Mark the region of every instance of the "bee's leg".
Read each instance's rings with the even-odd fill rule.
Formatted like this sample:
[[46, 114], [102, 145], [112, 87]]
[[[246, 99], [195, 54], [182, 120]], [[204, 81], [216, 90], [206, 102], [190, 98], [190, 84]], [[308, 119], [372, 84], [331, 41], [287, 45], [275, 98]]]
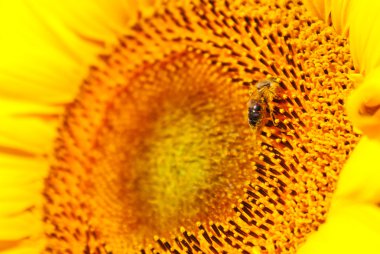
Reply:
[[270, 115], [271, 114], [272, 121], [274, 126], [277, 126], [277, 124], [275, 120], [276, 120], [273, 113], [271, 111]]
[[269, 103], [268, 107], [269, 113], [270, 115], [274, 126], [277, 126], [276, 119], [275, 117], [273, 105], [270, 105]]

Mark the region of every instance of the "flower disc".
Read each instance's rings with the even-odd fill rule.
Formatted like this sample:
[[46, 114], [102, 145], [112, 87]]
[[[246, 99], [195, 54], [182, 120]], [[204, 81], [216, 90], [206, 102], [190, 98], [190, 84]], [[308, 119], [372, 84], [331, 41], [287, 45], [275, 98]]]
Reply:
[[[180, 253], [201, 251], [206, 253], [235, 252], [251, 253], [255, 250], [273, 252], [293, 252], [302, 241], [324, 221], [338, 174], [358, 138], [354, 133], [344, 113], [343, 100], [352, 87], [347, 75], [353, 70], [345, 39], [337, 35], [333, 29], [312, 18], [298, 2], [290, 1], [269, 5], [264, 1], [228, 1], [217, 3], [213, 1], [196, 1], [189, 3], [166, 4], [150, 18], [141, 21], [122, 37], [114, 48], [100, 57], [101, 61], [91, 69], [88, 77], [83, 83], [76, 99], [67, 109], [57, 140], [55, 159], [46, 183], [45, 221], [48, 240], [47, 250], [92, 253], [169, 252]], [[248, 123], [247, 108], [250, 92], [258, 81], [269, 78], [279, 84], [267, 101], [260, 128], [252, 129]]]

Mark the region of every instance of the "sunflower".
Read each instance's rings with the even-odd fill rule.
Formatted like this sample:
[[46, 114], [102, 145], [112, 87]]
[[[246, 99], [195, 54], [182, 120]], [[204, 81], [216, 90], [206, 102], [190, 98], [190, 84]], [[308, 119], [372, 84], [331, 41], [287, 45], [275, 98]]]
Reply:
[[[1, 43], [7, 60], [2, 68], [0, 146], [3, 180], [0, 230], [0, 250], [9, 253], [166, 253], [291, 253], [312, 250], [334, 228], [344, 232], [338, 212], [348, 211], [357, 216], [358, 206], [364, 205], [369, 218], [376, 218], [376, 177], [366, 191], [359, 191], [348, 172], [357, 170], [365, 158], [369, 160], [366, 173], [372, 173], [377, 150], [377, 127], [376, 52], [370, 52], [376, 23], [367, 30], [368, 36], [355, 42], [365, 16], [376, 20], [375, 11], [343, 2], [332, 2], [331, 6], [308, 4], [314, 15], [300, 1], [209, 1], [127, 2], [69, 3], [58, 6], [48, 2], [43, 5], [27, 2], [1, 3], [5, 14], [3, 23], [12, 23]], [[247, 113], [253, 106], [257, 117], [248, 124]], [[353, 9], [362, 11], [360, 16], [349, 16]], [[376, 237], [363, 231], [369, 242]]]

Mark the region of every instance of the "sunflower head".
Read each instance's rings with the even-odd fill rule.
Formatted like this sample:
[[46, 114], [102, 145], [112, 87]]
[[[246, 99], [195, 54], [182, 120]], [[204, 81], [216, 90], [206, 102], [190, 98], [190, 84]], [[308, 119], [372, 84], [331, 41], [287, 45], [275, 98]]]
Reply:
[[[353, 69], [346, 40], [329, 27], [309, 15], [298, 1], [279, 1], [275, 3], [239, 1], [193, 1], [189, 3], [165, 4], [150, 17], [140, 21], [118, 39], [118, 43], [99, 57], [99, 62], [90, 68], [88, 76], [83, 82], [76, 98], [66, 109], [56, 142], [54, 160], [45, 183], [44, 223], [46, 227], [47, 251], [94, 252], [98, 253], [147, 252], [237, 252], [249, 253], [253, 251], [282, 252], [294, 252], [299, 244], [324, 221], [339, 172], [358, 138], [344, 114], [343, 101], [353, 85], [348, 77]], [[251, 100], [262, 103], [264, 110], [255, 110], [259, 114], [254, 129], [248, 124], [247, 103]], [[264, 79], [269, 85], [261, 85]]]

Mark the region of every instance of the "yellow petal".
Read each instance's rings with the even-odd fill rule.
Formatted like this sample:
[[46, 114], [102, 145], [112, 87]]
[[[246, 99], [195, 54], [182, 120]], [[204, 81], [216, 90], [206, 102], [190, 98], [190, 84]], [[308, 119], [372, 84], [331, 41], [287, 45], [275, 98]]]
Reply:
[[74, 97], [81, 82], [87, 73], [89, 65], [95, 63], [97, 54], [104, 49], [105, 44], [115, 41], [119, 33], [127, 30], [128, 26], [136, 20], [138, 8], [143, 16], [152, 13], [153, 9], [152, 4], [146, 1], [115, 1], [91, 1], [87, 0], [79, 1], [72, 0], [57, 4], [53, 1], [42, 0], [34, 1], [15, 1], [0, 1], [0, 27], [2, 31], [0, 35], [0, 53], [2, 60], [0, 64], [0, 95], [8, 97], [34, 101], [61, 103], [69, 102]]
[[367, 202], [376, 203], [380, 202], [380, 141], [371, 139], [367, 137], [363, 137], [350, 157], [340, 175], [335, 195], [338, 198], [344, 198], [357, 201], [358, 202]]
[[380, 236], [380, 210], [378, 206], [367, 204], [359, 204], [352, 202], [337, 199], [331, 208], [326, 222], [321, 226], [317, 232], [313, 233], [301, 247], [297, 253], [300, 254], [310, 254], [343, 253], [347, 254], [370, 253], [380, 253], [380, 246], [379, 242]]
[[55, 117], [63, 113], [63, 105], [54, 105], [56, 106], [50, 105], [37, 103], [33, 103], [20, 100], [14, 100], [7, 98], [0, 98], [0, 117], [11, 117], [9, 116], [16, 117], [35, 116], [39, 116], [42, 118], [48, 118]]
[[[116, 35], [126, 32], [131, 25], [136, 22], [140, 11], [142, 16], [147, 16], [153, 13], [153, 5], [154, 1], [139, 1], [135, 0], [119, 1], [112, 0], [110, 1], [105, 0], [91, 1], [87, 0], [81, 1], [70, 0], [58, 5], [54, 2], [46, 0], [30, 2], [31, 6], [52, 26], [52, 30], [61, 29], [60, 24], [66, 27], [76, 35], [84, 39], [88, 39], [87, 43], [92, 42], [98, 42], [102, 43], [113, 42], [116, 40]], [[73, 48], [73, 52], [78, 49]]]
[[358, 88], [352, 92], [349, 97], [346, 105], [348, 114], [355, 126], [361, 130], [364, 134], [371, 138], [375, 138], [380, 140], [380, 82], [380, 68], [375, 70], [363, 79], [363, 81]]
[[347, 0], [317, 0], [319, 1], [305, 0], [305, 4], [310, 11], [316, 16], [326, 22], [330, 22], [330, 18], [334, 28], [336, 29], [338, 33], [343, 34], [347, 34], [349, 27], [348, 19], [351, 12], [351, 1]]
[[356, 0], [352, 1], [351, 10], [352, 14], [349, 18], [350, 32], [350, 47], [353, 59], [356, 66], [359, 71], [364, 74], [372, 72], [380, 63], [380, 48], [378, 47], [380, 38], [380, 17], [379, 15], [380, 1], [364, 1]]
[[[4, 218], [8, 218], [9, 216], [13, 216], [24, 212], [34, 207], [35, 204], [38, 200], [39, 194], [35, 193], [27, 192], [26, 187], [25, 190], [21, 191], [17, 189], [5, 189], [0, 192], [0, 204], [1, 202], [0, 211], [0, 217]], [[19, 212], [15, 212], [16, 209]]]
[[[0, 49], [2, 56], [2, 61], [0, 61], [0, 93], [2, 97], [14, 99], [21, 99], [29, 101], [35, 101], [53, 103], [65, 103], [71, 100], [73, 96], [76, 92], [79, 85], [79, 78], [84, 75], [81, 74], [75, 63], [67, 58], [64, 54], [55, 50], [48, 46], [43, 45], [39, 45], [33, 47], [27, 51], [21, 47], [12, 47], [10, 53]], [[0, 42], [0, 47], [5, 48], [4, 44]]]
[[37, 155], [41, 155], [45, 154], [51, 150], [52, 142], [55, 136], [55, 129], [50, 126], [42, 121], [38, 119], [32, 118], [2, 118], [0, 128], [0, 147], [6, 147], [13, 148], [25, 151]]
[[48, 163], [45, 159], [25, 158], [17, 156], [11, 156], [3, 154], [0, 157], [0, 184], [1, 188], [0, 193], [0, 214], [9, 216], [14, 215], [21, 214], [21, 212], [32, 207], [38, 206], [41, 198], [42, 198], [40, 194], [43, 187], [43, 180], [46, 176], [48, 171]]
[[59, 116], [63, 111], [63, 106], [49, 106], [42, 104], [32, 103], [21, 101], [0, 98], [0, 151], [7, 147], [11, 149], [16, 149], [23, 150], [30, 153], [40, 154], [44, 154], [51, 150], [52, 141], [55, 136], [55, 130], [58, 122]]
[[[3, 154], [0, 157], [0, 215], [0, 253], [6, 253], [11, 250], [20, 252], [9, 252], [10, 253], [39, 253], [42, 245], [36, 242], [36, 239], [42, 235], [42, 214], [41, 210], [42, 204], [42, 199], [41, 192], [43, 188], [43, 180], [47, 174], [49, 165], [47, 161], [43, 159], [28, 158], [16, 156], [10, 156]], [[24, 243], [28, 240], [28, 244]]]
[[54, 47], [52, 38], [48, 36], [46, 29], [42, 26], [36, 17], [26, 5], [25, 1], [0, 1], [0, 8], [1, 12], [0, 21], [2, 32], [0, 35], [0, 53], [2, 57], [2, 61], [0, 61], [0, 94], [7, 97], [25, 99], [36, 101], [66, 101], [72, 97], [72, 93], [76, 91], [78, 85], [76, 83], [73, 89], [72, 79], [78, 72], [75, 62], [68, 56]]
[[4, 249], [5, 250], [12, 248], [15, 248], [19, 246], [19, 244], [23, 241], [21, 240], [0, 240], [0, 253], [4, 253]]
[[352, 10], [351, 5], [352, 1], [348, 0], [337, 0], [333, 1], [333, 0], [331, 2], [331, 10], [330, 8], [331, 14], [331, 18], [333, 26], [337, 31], [338, 33], [347, 35], [348, 34], [349, 26], [349, 18], [352, 13], [353, 9]]
[[27, 212], [20, 215], [14, 216], [0, 217], [0, 240], [15, 240], [20, 239], [27, 238], [34, 235], [42, 233], [42, 222], [38, 222], [43, 218], [39, 218], [35, 213]]
[[[326, 20], [325, 17], [326, 10], [324, 9], [326, 8], [325, 1], [323, 0], [319, 0], [315, 1], [303, 0], [304, 3], [308, 9], [308, 10], [312, 12], [313, 14], [314, 15], [323, 20]], [[329, 10], [328, 8], [327, 11]]]
[[42, 253], [42, 251], [44, 247], [44, 240], [40, 238], [39, 238], [34, 239], [21, 241], [1, 241], [0, 239], [0, 253], [3, 254], [35, 254]]

